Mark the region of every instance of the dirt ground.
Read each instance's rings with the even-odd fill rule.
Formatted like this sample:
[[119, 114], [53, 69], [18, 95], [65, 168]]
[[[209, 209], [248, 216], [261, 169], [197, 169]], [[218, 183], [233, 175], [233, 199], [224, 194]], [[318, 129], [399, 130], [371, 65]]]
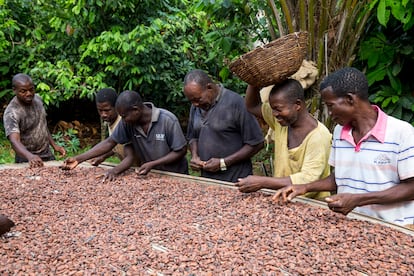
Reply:
[[414, 236], [380, 224], [348, 218], [317, 206], [298, 202], [280, 206], [273, 202], [271, 195], [264, 193], [242, 194], [230, 186], [215, 185], [192, 178], [184, 178], [153, 173], [147, 176], [137, 176], [132, 170], [112, 182], [101, 182], [105, 168], [79, 167], [72, 171], [63, 171], [55, 166], [37, 169], [21, 168], [0, 170], [0, 213], [5, 214], [17, 225], [0, 239], [0, 275], [251, 275], [414, 275]]

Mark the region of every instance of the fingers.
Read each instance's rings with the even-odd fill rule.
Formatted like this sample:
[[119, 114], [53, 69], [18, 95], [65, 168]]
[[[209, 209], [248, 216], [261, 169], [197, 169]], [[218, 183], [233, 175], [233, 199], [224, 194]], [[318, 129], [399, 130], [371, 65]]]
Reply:
[[72, 158], [68, 158], [70, 159], [65, 160], [63, 164], [58, 168], [61, 168], [63, 170], [71, 170], [75, 168], [79, 163], [74, 159]]
[[207, 162], [199, 160], [191, 160], [190, 162], [190, 166], [194, 169], [202, 169], [207, 163]]
[[95, 166], [99, 166], [101, 162], [98, 160], [93, 160], [95, 161], [91, 162], [91, 165]]
[[344, 214], [342, 215], [347, 215], [349, 212], [346, 208], [337, 206], [329, 206], [328, 204], [329, 209], [334, 212]]
[[279, 190], [280, 191], [277, 191], [275, 195], [274, 195], [272, 199], [277, 203], [286, 203], [286, 196], [283, 191]]
[[30, 168], [44, 167], [43, 166], [43, 161], [41, 160], [31, 160], [29, 163]]
[[239, 187], [238, 185], [238, 190], [243, 193], [248, 193], [249, 191], [248, 187], [240, 185]]
[[244, 182], [245, 184], [244, 178], [238, 178], [238, 182], [235, 183], [236, 188], [237, 187], [240, 187], [244, 185]]
[[198, 165], [190, 164], [191, 169], [195, 170], [199, 171], [198, 170], [202, 169], [202, 167]]
[[287, 203], [291, 201], [295, 196], [296, 198], [297, 192], [290, 186], [278, 190], [273, 197], [273, 200], [280, 203]]
[[111, 174], [106, 174], [103, 179], [102, 182], [102, 183], [108, 181], [113, 181], [115, 179], [115, 175]]
[[145, 168], [141, 168], [138, 170], [138, 174], [140, 175], [144, 175], [148, 174], [149, 170], [148, 169], [144, 167]]

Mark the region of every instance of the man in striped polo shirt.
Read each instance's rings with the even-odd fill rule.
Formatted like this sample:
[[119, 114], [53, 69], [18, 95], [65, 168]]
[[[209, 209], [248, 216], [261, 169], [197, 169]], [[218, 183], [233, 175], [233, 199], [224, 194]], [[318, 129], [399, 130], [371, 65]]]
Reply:
[[280, 190], [275, 196], [276, 200], [290, 201], [295, 197], [310, 191], [336, 191], [337, 194], [326, 198], [330, 210], [347, 215], [351, 210], [401, 225], [414, 225], [414, 127], [409, 123], [387, 115], [378, 107], [369, 103], [368, 96], [368, 82], [363, 73], [354, 68], [346, 67], [331, 74], [324, 79], [320, 86], [322, 99], [328, 109], [330, 116], [338, 125], [334, 128], [332, 147], [329, 162], [334, 168], [334, 172], [327, 178], [304, 185], [293, 185]]

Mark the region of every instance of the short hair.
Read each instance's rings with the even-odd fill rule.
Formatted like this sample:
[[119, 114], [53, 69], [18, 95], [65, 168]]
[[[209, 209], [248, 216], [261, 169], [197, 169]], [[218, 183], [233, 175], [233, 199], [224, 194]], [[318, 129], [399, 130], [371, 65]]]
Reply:
[[305, 102], [304, 90], [302, 86], [297, 80], [293, 79], [288, 79], [283, 82], [283, 83], [273, 86], [269, 94], [269, 97], [276, 94], [281, 93], [283, 93], [285, 97], [289, 102], [293, 104], [294, 103], [299, 99], [303, 102]]
[[185, 87], [188, 83], [193, 82], [197, 83], [199, 85], [204, 88], [206, 87], [208, 83], [212, 83], [213, 82], [212, 80], [207, 73], [202, 70], [198, 69], [194, 69], [189, 72], [188, 72], [184, 78], [184, 85]]
[[320, 91], [321, 91], [328, 87], [332, 87], [333, 93], [338, 97], [345, 97], [348, 93], [352, 93], [356, 95], [361, 99], [368, 100], [368, 87], [369, 89], [367, 78], [362, 72], [355, 68], [351, 67], [345, 67], [330, 74], [324, 78], [320, 85]]
[[29, 82], [33, 84], [33, 80], [32, 79], [29, 75], [23, 73], [19, 73], [15, 75], [14, 75], [12, 79], [12, 88], [14, 89], [17, 85], [17, 83]]
[[135, 106], [139, 107], [143, 106], [143, 102], [141, 97], [138, 92], [130, 90], [126, 90], [119, 94], [115, 104], [116, 108], [120, 107], [124, 108], [131, 109]]
[[117, 98], [118, 97], [116, 91], [112, 88], [103, 88], [96, 93], [96, 98], [95, 96], [96, 103], [100, 103], [109, 102], [113, 108], [115, 106]]

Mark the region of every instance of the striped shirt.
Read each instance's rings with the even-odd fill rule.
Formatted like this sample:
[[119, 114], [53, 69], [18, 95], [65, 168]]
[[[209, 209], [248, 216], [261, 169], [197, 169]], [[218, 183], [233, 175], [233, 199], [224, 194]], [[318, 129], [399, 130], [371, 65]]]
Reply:
[[[385, 190], [397, 185], [403, 180], [414, 177], [414, 127], [409, 123], [387, 115], [376, 106], [372, 107], [378, 111], [378, 118], [374, 127], [356, 144], [353, 138], [351, 126], [336, 126], [334, 130], [333, 137], [332, 147], [329, 161], [330, 165], [335, 167], [335, 177], [338, 193], [365, 193]], [[383, 205], [376, 204], [357, 207], [354, 211], [382, 219], [389, 222], [404, 225], [414, 223], [414, 201], [405, 201], [405, 202]]]

